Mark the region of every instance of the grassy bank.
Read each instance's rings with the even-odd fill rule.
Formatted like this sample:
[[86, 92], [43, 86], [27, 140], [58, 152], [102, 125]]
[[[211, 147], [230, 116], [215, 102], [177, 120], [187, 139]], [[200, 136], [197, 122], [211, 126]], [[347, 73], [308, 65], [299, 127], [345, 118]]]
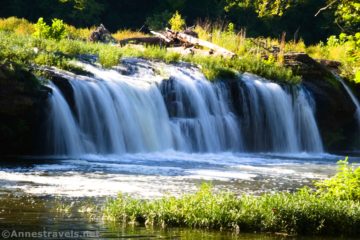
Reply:
[[[119, 47], [114, 45], [88, 42], [88, 37], [95, 27], [87, 28], [78, 28], [62, 23], [57, 26], [63, 28], [62, 40], [40, 37], [38, 33], [39, 26], [22, 19], [12, 17], [5, 19], [0, 19], [0, 47], [5, 50], [0, 55], [0, 61], [15, 60], [24, 65], [34, 64], [42, 66], [54, 66], [65, 69], [71, 69], [70, 60], [76, 58], [81, 54], [93, 54], [98, 56], [98, 62], [104, 67], [109, 68], [117, 64], [122, 57], [138, 57], [153, 60], [159, 60], [167, 62], [176, 62], [183, 61], [199, 65], [208, 79], [227, 78], [233, 78], [236, 72], [250, 72], [274, 81], [295, 84], [300, 82], [301, 78], [295, 74], [290, 69], [283, 66], [283, 54], [290, 52], [305, 52], [314, 58], [340, 61], [342, 65], [340, 68], [342, 76], [351, 81], [360, 82], [360, 53], [359, 49], [360, 35], [349, 36], [345, 35], [330, 37], [326, 43], [321, 43], [307, 47], [302, 40], [285, 42], [269, 38], [248, 38], [245, 31], [236, 32], [233, 25], [202, 23], [196, 25], [195, 29], [200, 38], [214, 43], [236, 53], [238, 57], [231, 59], [225, 59], [217, 56], [189, 55], [184, 55], [174, 52], [168, 51], [164, 48], [147, 46], [140, 48], [132, 46]], [[139, 32], [128, 30], [120, 30], [111, 35], [117, 40], [134, 37], [146, 36]], [[272, 54], [268, 50], [280, 51], [280, 54]]]
[[[164, 48], [147, 46], [143, 48], [139, 48], [131, 46], [121, 47], [114, 45], [98, 43], [93, 43], [86, 41], [86, 36], [88, 36], [93, 28], [87, 29], [77, 29], [68, 25], [64, 24], [65, 32], [67, 37], [60, 40], [35, 36], [34, 37], [36, 26], [23, 19], [10, 18], [0, 20], [0, 46], [3, 50], [0, 54], [0, 61], [13, 61], [28, 66], [34, 64], [41, 66], [55, 66], [59, 68], [71, 70], [73, 67], [70, 62], [82, 54], [93, 54], [98, 56], [98, 62], [104, 67], [109, 68], [117, 64], [122, 57], [136, 57], [154, 60], [160, 60], [170, 63], [182, 61], [199, 65], [206, 77], [211, 80], [222, 78], [233, 78], [237, 72], [250, 72], [271, 80], [293, 84], [301, 81], [300, 77], [294, 75], [290, 69], [284, 67], [276, 61], [262, 59], [259, 54], [241, 54], [238, 58], [230, 59], [215, 56], [189, 55], [184, 55], [174, 52], [168, 51]], [[129, 37], [140, 36], [142, 34], [126, 30], [116, 32], [113, 36], [118, 40]]]
[[353, 35], [347, 35], [343, 33], [338, 36], [331, 36], [324, 42], [320, 42], [314, 45], [305, 45], [302, 39], [295, 41], [282, 42], [281, 40], [264, 37], [252, 38], [246, 37], [246, 29], [239, 32], [234, 31], [234, 26], [230, 24], [228, 25], [206, 22], [197, 24], [196, 28], [196, 32], [199, 33], [199, 37], [212, 42], [228, 49], [240, 56], [262, 56], [267, 55], [271, 58], [267, 61], [273, 62], [282, 61], [280, 53], [280, 59], [276, 59], [276, 56], [271, 55], [268, 50], [274, 50], [274, 47], [283, 53], [296, 52], [304, 52], [315, 59], [324, 59], [337, 61], [341, 63], [340, 70], [340, 75], [350, 81], [360, 83], [360, 32]]
[[331, 179], [318, 182], [315, 190], [304, 188], [294, 193], [283, 193], [267, 194], [260, 196], [244, 195], [239, 197], [229, 192], [216, 192], [208, 185], [202, 185], [197, 193], [184, 195], [178, 198], [174, 197], [166, 197], [156, 200], [140, 200], [124, 195], [120, 195], [115, 199], [109, 201], [105, 209], [105, 215], [107, 219], [128, 223], [136, 223], [146, 225], [173, 226], [182, 226], [198, 228], [225, 229], [232, 229], [243, 232], [278, 232], [303, 235], [344, 235], [351, 236], [360, 234], [360, 204], [359, 200], [360, 178], [360, 168], [356, 169], [345, 161], [340, 161], [338, 173]]

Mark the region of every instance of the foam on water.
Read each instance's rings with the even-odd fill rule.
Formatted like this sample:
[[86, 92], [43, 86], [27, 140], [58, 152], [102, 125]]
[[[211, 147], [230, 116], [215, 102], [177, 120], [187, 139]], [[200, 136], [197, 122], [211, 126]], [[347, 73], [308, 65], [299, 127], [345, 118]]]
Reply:
[[335, 171], [335, 163], [339, 158], [335, 156], [322, 157], [316, 156], [311, 160], [308, 154], [304, 159], [283, 156], [279, 158], [263, 154], [233, 154], [229, 153], [207, 154], [191, 154], [169, 151], [164, 153], [150, 153], [130, 154], [122, 156], [110, 155], [88, 155], [73, 159], [52, 159], [52, 163], [39, 163], [33, 159], [28, 159], [23, 166], [4, 166], [0, 168], [0, 183], [3, 189], [20, 190], [30, 194], [78, 197], [91, 196], [114, 196], [119, 192], [127, 193], [144, 198], [158, 197], [167, 194], [177, 195], [186, 192], [194, 192], [201, 181], [212, 181], [216, 187], [230, 189], [236, 192], [257, 192], [292, 189], [304, 184], [310, 184], [312, 180], [329, 176]]
[[[238, 78], [237, 85], [232, 86], [222, 81], [210, 83], [197, 68], [181, 65], [169, 65], [131, 58], [123, 63], [129, 69], [125, 72], [118, 70], [105, 70], [94, 65], [82, 63], [82, 67], [94, 76], [82, 76], [59, 71], [58, 74], [67, 79], [73, 94], [64, 96], [59, 88], [52, 84], [53, 94], [49, 102], [50, 109], [47, 142], [47, 152], [54, 155], [75, 156], [86, 154], [125, 154], [157, 152], [172, 150], [190, 153], [245, 152], [249, 151], [292, 152], [298, 153], [302, 151], [320, 153], [324, 150], [314, 116], [314, 105], [310, 104], [311, 96], [302, 88], [287, 90], [276, 84], [250, 74], [245, 74]], [[233, 99], [234, 91], [239, 92], [240, 99]]]

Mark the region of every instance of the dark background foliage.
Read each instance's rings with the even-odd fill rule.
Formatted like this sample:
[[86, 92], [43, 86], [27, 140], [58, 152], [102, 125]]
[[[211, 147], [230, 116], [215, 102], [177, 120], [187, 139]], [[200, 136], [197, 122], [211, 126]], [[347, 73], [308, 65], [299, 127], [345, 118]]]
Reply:
[[124, 28], [129, 28], [135, 30], [141, 28], [147, 19], [159, 15], [167, 16], [173, 14], [177, 9], [184, 16], [189, 26], [193, 25], [197, 20], [208, 20], [212, 22], [221, 22], [225, 24], [229, 22], [234, 23], [237, 29], [246, 28], [248, 36], [268, 36], [278, 38], [283, 31], [287, 31], [287, 39], [299, 38], [303, 38], [306, 43], [315, 43], [321, 40], [325, 40], [329, 35], [338, 34], [340, 29], [334, 22], [334, 13], [332, 10], [324, 12], [318, 16], [314, 18], [315, 13], [326, 4], [326, 0], [302, 0], [297, 4], [292, 4], [290, 8], [286, 10], [284, 14], [280, 16], [271, 16], [259, 17], [254, 8], [255, 7], [234, 7], [226, 11], [225, 9], [230, 0], [113, 0], [5, 0], [1, 0], [0, 17], [6, 17], [15, 16], [25, 18], [35, 23], [39, 17], [43, 17], [47, 21], [53, 18], [59, 18], [72, 25], [79, 27], [87, 27], [103, 23], [109, 30], [113, 31]]

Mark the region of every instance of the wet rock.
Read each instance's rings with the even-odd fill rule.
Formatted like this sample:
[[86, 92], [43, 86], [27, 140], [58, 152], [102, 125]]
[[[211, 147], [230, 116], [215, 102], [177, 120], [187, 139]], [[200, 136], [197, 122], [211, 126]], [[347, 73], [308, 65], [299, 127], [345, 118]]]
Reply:
[[20, 66], [13, 63], [0, 64], [0, 146], [1, 144], [0, 155], [17, 155], [30, 154], [34, 153], [36, 146], [37, 131], [40, 117], [41, 108], [46, 105], [46, 100], [50, 93], [49, 89], [40, 85], [35, 76], [29, 71]]
[[112, 37], [111, 33], [107, 30], [103, 24], [102, 24], [94, 30], [91, 34], [89, 38], [90, 41], [93, 42], [111, 43], [116, 43], [116, 40]]
[[319, 129], [327, 151], [339, 151], [351, 148], [354, 141], [354, 129], [356, 129], [356, 121], [354, 117], [355, 107], [351, 99], [339, 81], [336, 79], [331, 71], [336, 69], [340, 66], [340, 62], [325, 60], [321, 60], [317, 61], [313, 59], [305, 53], [293, 53], [284, 55], [285, 62], [287, 66], [292, 68], [294, 72], [303, 77], [303, 84], [312, 94], [316, 103], [316, 117]]

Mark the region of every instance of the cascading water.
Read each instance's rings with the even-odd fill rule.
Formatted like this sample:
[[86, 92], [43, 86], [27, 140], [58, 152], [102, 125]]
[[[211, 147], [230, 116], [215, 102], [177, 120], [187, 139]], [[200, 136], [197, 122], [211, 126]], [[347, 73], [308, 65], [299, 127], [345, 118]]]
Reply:
[[288, 93], [277, 84], [259, 79], [259, 77], [249, 74], [244, 74], [239, 82], [239, 86], [242, 106], [242, 117], [243, 129], [246, 129], [245, 133], [248, 139], [248, 147], [253, 151], [297, 152], [305, 151], [312, 152], [322, 152], [323, 148], [322, 143], [311, 106], [308, 101], [309, 97], [304, 89], [298, 89], [293, 93]]
[[46, 142], [48, 151], [55, 155], [65, 154], [74, 155], [79, 154], [83, 151], [82, 146], [82, 140], [79, 135], [78, 127], [73, 116], [70, 108], [68, 104], [62, 95], [60, 90], [53, 84], [50, 84], [50, 88], [52, 89], [52, 96], [49, 101], [50, 101], [50, 111], [48, 115], [48, 120], [47, 137], [48, 141]]
[[349, 88], [341, 77], [334, 73], [333, 75], [335, 76], [335, 77], [342, 85], [351, 99], [356, 108], [356, 110], [354, 116], [357, 121], [358, 128], [360, 131], [360, 104], [358, 100], [353, 93], [350, 88]]
[[[307, 151], [312, 152], [322, 152], [322, 145], [312, 108], [309, 103], [307, 93], [304, 89], [296, 89], [293, 94], [277, 85], [245, 73], [237, 83], [241, 98], [239, 102], [233, 101], [230, 86], [224, 82], [210, 83], [196, 68], [152, 63], [141, 60], [129, 60], [124, 62], [133, 71], [124, 74], [119, 70], [105, 70], [89, 64], [82, 65], [94, 77], [76, 76], [64, 72], [59, 73], [69, 80], [72, 89], [75, 106], [70, 106], [61, 94], [58, 88], [52, 85], [53, 94], [49, 102], [51, 110], [48, 142], [51, 153], [56, 154], [73, 155], [89, 153], [115, 154], [162, 151], [169, 149], [187, 152], [215, 152], [230, 151], [235, 152], [252, 151], [295, 152]], [[235, 108], [241, 106], [242, 114], [235, 114]]]

